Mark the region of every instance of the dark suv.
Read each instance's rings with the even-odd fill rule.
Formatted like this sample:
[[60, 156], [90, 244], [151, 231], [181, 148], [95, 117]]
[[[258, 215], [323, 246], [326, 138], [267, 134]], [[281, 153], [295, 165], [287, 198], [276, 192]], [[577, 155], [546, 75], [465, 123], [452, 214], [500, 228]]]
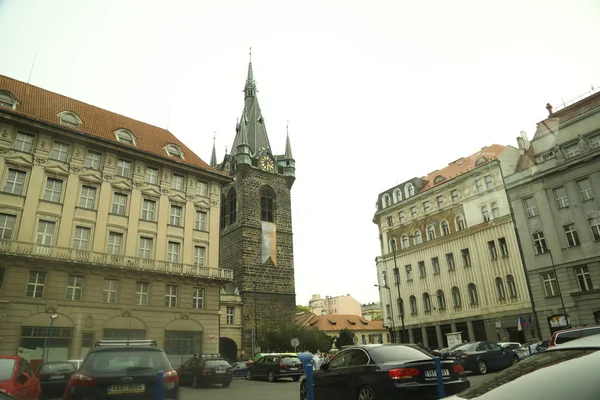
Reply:
[[192, 358], [185, 362], [178, 370], [178, 375], [180, 376], [181, 384], [189, 384], [194, 388], [207, 385], [216, 384], [220, 384], [224, 387], [229, 387], [233, 379], [233, 373], [231, 365], [219, 354], [197, 354]]
[[271, 382], [275, 381], [279, 378], [289, 377], [296, 381], [298, 381], [303, 374], [303, 367], [302, 363], [297, 356], [282, 354], [270, 354], [262, 357], [248, 366], [246, 376], [248, 380], [266, 378]]
[[[163, 387], [163, 400], [179, 400], [179, 382], [177, 373], [172, 367], [163, 350], [157, 347], [156, 340], [99, 340], [93, 349], [89, 351], [78, 370], [71, 377], [63, 396], [63, 400], [104, 399], [132, 399], [141, 400], [145, 399], [154, 400], [159, 386]], [[159, 382], [157, 377], [160, 370], [163, 375], [163, 381]]]

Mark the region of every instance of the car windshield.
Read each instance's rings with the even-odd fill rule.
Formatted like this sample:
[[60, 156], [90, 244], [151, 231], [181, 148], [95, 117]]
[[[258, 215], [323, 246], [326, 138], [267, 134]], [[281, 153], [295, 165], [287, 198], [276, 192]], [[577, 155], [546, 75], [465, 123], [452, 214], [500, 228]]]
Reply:
[[115, 349], [105, 350], [89, 353], [83, 365], [83, 371], [90, 373], [110, 374], [128, 372], [128, 373], [137, 371], [146, 372], [150, 370], [154, 371], [171, 369], [170, 363], [162, 351], [151, 349], [131, 349], [125, 348], [123, 349]]
[[42, 364], [37, 372], [42, 373], [46, 373], [67, 372], [71, 372], [76, 370], [75, 365], [70, 362], [62, 362], [60, 363], [52, 363]]
[[6, 359], [0, 359], [0, 381], [4, 381], [9, 380], [12, 378], [15, 366], [15, 360], [13, 359], [8, 359], [4, 358]]
[[373, 348], [368, 351], [371, 357], [376, 363], [399, 362], [417, 360], [431, 360], [432, 356], [425, 351], [417, 347], [401, 345], [392, 345], [388, 346], [382, 346]]
[[212, 368], [219, 367], [223, 366], [230, 367], [230, 365], [227, 361], [223, 360], [207, 360], [206, 363], [206, 368]]
[[284, 364], [289, 365], [301, 363], [300, 359], [296, 357], [282, 357], [281, 363]]

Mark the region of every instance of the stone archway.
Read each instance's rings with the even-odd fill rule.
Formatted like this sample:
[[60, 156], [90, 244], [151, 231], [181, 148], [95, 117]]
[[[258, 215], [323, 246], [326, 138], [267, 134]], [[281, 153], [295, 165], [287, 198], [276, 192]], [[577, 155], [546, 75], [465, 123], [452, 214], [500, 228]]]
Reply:
[[238, 347], [235, 341], [229, 338], [225, 337], [219, 337], [219, 354], [224, 358], [231, 363], [237, 360], [237, 355]]
[[74, 333], [74, 323], [67, 315], [59, 313], [38, 313], [29, 316], [21, 322], [20, 341], [18, 351], [18, 355], [28, 360], [32, 363], [32, 367], [36, 368], [38, 362], [41, 362], [45, 357], [48, 361], [69, 359], [71, 344]]

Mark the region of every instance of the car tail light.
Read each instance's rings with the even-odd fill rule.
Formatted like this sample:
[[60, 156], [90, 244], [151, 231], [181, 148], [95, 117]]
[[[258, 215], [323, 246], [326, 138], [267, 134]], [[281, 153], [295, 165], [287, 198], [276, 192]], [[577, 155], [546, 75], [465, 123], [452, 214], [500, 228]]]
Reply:
[[462, 375], [466, 372], [465, 371], [462, 365], [457, 364], [453, 366], [453, 372], [457, 373], [461, 375]]
[[287, 365], [282, 363], [280, 364], [279, 365], [280, 368], [285, 368], [286, 366]]
[[389, 371], [389, 375], [391, 379], [396, 380], [401, 380], [412, 379], [412, 378], [420, 375], [421, 371], [415, 368], [400, 368], [396, 369], [393, 369]]
[[178, 375], [176, 371], [174, 370], [169, 370], [165, 372], [164, 373], [164, 378], [163, 378], [165, 383], [177, 383], [178, 381]]
[[469, 358], [469, 354], [462, 354], [461, 357], [462, 358], [466, 359]]
[[96, 381], [92, 378], [86, 375], [78, 373], [72, 375], [69, 381], [67, 387], [67, 391], [69, 388], [76, 387], [87, 387], [94, 386], [96, 385]]
[[202, 375], [206, 374], [205, 373], [205, 369], [200, 369], [199, 373]]

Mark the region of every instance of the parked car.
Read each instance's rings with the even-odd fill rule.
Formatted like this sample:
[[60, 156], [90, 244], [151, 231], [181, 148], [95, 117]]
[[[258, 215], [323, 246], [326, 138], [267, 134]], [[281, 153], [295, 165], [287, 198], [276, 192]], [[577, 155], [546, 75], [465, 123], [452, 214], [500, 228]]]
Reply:
[[62, 400], [74, 400], [110, 398], [115, 400], [124, 399], [156, 399], [157, 383], [156, 377], [159, 371], [163, 371], [163, 392], [161, 397], [166, 400], [177, 400], [179, 396], [179, 381], [177, 373], [172, 367], [164, 351], [158, 347], [155, 340], [101, 340], [96, 342], [95, 347], [89, 351], [78, 370], [71, 376]]
[[460, 362], [465, 370], [475, 372], [481, 374], [485, 374], [490, 370], [499, 370], [507, 367], [519, 361], [518, 355], [512, 350], [502, 348], [497, 342], [481, 341], [464, 344], [445, 354], [443, 359], [452, 359]]
[[66, 361], [50, 361], [48, 362], [43, 362], [38, 368], [36, 374], [39, 379], [41, 387], [41, 393], [44, 398], [61, 397], [65, 390], [72, 375], [77, 370], [73, 363]]
[[80, 366], [83, 361], [82, 359], [78, 360], [67, 360], [67, 361], [72, 363], [74, 364], [76, 369], [79, 369]]
[[240, 361], [242, 362], [237, 362], [232, 365], [232, 372], [234, 377], [245, 377], [246, 375], [248, 363], [247, 361]]
[[529, 400], [533, 399], [554, 400], [574, 399], [581, 400], [598, 400], [600, 391], [600, 381], [597, 367], [600, 363], [600, 335], [586, 337], [555, 346], [532, 357], [526, 359], [513, 367], [500, 372], [454, 396], [445, 398], [449, 400], [471, 399], [478, 400]]
[[219, 354], [198, 354], [187, 361], [177, 370], [182, 384], [189, 384], [194, 388], [214, 384], [220, 384], [224, 387], [229, 387], [233, 379], [233, 373], [231, 365]]
[[592, 335], [600, 334], [600, 324], [595, 326], [591, 326], [575, 327], [557, 331], [553, 333], [548, 346], [549, 348], [559, 344], [565, 343], [569, 341]]
[[39, 379], [35, 375], [31, 369], [29, 362], [23, 358], [18, 356], [0, 356], [0, 390], [8, 394], [13, 396], [19, 400], [37, 400], [40, 396], [41, 392]]
[[[314, 400], [351, 399], [371, 399], [384, 400], [401, 399], [405, 400], [416, 399], [437, 399], [437, 377], [434, 356], [415, 345], [407, 344], [374, 344], [348, 347], [341, 351], [330, 361], [313, 374]], [[441, 371], [446, 394], [455, 394], [468, 388], [471, 384], [464, 376], [464, 369], [461, 364], [453, 360], [443, 360]], [[307, 381], [303, 379], [300, 386], [300, 400], [307, 400]]]
[[300, 379], [304, 372], [302, 363], [298, 357], [290, 354], [272, 354], [264, 356], [257, 360], [252, 364], [248, 366], [246, 377], [248, 380], [257, 379], [262, 379], [266, 378], [271, 382], [281, 378], [289, 377], [296, 381]]

